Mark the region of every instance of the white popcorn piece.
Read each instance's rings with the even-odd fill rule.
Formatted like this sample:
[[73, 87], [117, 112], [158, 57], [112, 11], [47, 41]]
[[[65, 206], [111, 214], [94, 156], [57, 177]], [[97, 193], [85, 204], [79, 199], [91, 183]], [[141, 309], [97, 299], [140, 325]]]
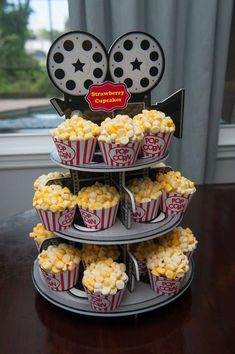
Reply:
[[155, 110], [148, 110], [144, 109], [140, 114], [136, 115], [133, 119], [134, 122], [139, 122], [141, 127], [144, 132], [149, 132], [154, 134], [159, 133], [165, 133], [174, 132], [175, 130], [175, 125], [173, 121], [169, 116], [164, 116], [166, 115], [162, 112]]
[[178, 171], [170, 171], [164, 174], [162, 173], [156, 175], [156, 180], [159, 184], [160, 189], [165, 191], [166, 192], [170, 192], [189, 195], [190, 194], [194, 193], [196, 190], [194, 183], [188, 179], [182, 176], [180, 172]]
[[148, 177], [145, 177], [141, 178], [135, 178], [129, 181], [128, 186], [134, 197], [136, 202], [140, 203], [152, 201], [150, 200], [154, 199], [158, 199], [161, 195], [161, 191], [159, 187], [159, 185], [155, 180], [154, 182]]

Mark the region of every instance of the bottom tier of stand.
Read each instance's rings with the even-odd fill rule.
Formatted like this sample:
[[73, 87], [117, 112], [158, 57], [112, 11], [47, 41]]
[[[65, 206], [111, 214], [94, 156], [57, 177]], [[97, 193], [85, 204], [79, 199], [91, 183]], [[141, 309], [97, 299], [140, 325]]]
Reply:
[[84, 315], [104, 317], [113, 317], [134, 315], [146, 312], [165, 306], [178, 298], [188, 289], [192, 281], [194, 273], [194, 264], [192, 259], [190, 262], [190, 269], [186, 277], [183, 288], [175, 295], [169, 296], [158, 296], [151, 288], [149, 284], [140, 281], [135, 283], [135, 287], [134, 292], [130, 293], [127, 289], [122, 302], [118, 309], [111, 312], [97, 312], [92, 310], [87, 298], [86, 293], [75, 288], [61, 292], [53, 291], [49, 290], [43, 278], [39, 269], [37, 260], [35, 260], [33, 267], [32, 275], [33, 283], [37, 290], [46, 300], [59, 307], [69, 311]]

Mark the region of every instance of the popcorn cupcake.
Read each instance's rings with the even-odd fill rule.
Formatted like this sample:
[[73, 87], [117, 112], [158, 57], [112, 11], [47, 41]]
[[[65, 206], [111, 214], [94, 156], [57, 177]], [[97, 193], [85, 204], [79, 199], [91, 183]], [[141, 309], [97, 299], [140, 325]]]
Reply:
[[166, 248], [159, 246], [157, 250], [149, 255], [147, 258], [147, 265], [151, 287], [159, 295], [174, 295], [179, 292], [184, 283], [185, 276], [189, 269], [189, 264], [187, 256], [185, 256], [181, 250], [171, 247]]
[[84, 272], [82, 282], [87, 293], [90, 304], [93, 310], [100, 311], [112, 311], [116, 309], [120, 304], [123, 298], [124, 293], [128, 278], [127, 274], [125, 273], [126, 269], [125, 264], [121, 263], [114, 262], [112, 258], [105, 259], [107, 260], [102, 260], [96, 263], [92, 263]]
[[175, 130], [175, 125], [172, 119], [168, 116], [167, 116], [162, 112], [155, 110], [144, 110], [133, 118], [134, 122], [139, 122], [144, 133], [144, 137], [143, 141], [141, 145], [141, 155], [145, 157], [161, 157], [166, 154]]
[[38, 263], [49, 289], [56, 291], [62, 291], [67, 290], [75, 286], [78, 280], [79, 273], [80, 255], [80, 251], [75, 247], [69, 244], [61, 243], [56, 246], [51, 244], [47, 249], [42, 251], [39, 255], [39, 261]]
[[51, 131], [52, 136], [62, 163], [66, 165], [74, 165], [76, 166], [92, 162], [97, 142], [96, 138], [100, 132], [100, 127], [96, 124], [90, 121], [74, 115], [69, 119], [67, 119], [62, 123], [55, 129]]
[[182, 176], [180, 172], [171, 171], [165, 174], [161, 173], [156, 175], [156, 179], [162, 192], [161, 207], [162, 211], [168, 214], [173, 214], [185, 212], [193, 194], [196, 190], [194, 183], [188, 179]]
[[43, 225], [47, 230], [52, 231], [60, 231], [70, 227], [73, 221], [76, 209], [76, 196], [73, 195], [67, 187], [62, 187], [59, 185], [49, 185], [51, 186], [46, 186], [35, 192], [33, 200], [33, 204], [40, 218]]
[[94, 185], [82, 188], [78, 193], [77, 202], [83, 220], [86, 227], [93, 229], [100, 230], [105, 229], [111, 227], [115, 223], [117, 214], [120, 196], [116, 188], [112, 186], [106, 185], [96, 182]]
[[44, 174], [40, 176], [35, 180], [34, 185], [34, 191], [38, 190], [45, 186], [48, 181], [51, 180], [57, 179], [65, 177], [70, 177], [70, 172], [59, 172], [55, 171], [57, 172], [50, 172], [50, 173], [46, 175]]
[[158, 247], [154, 241], [152, 240], [148, 240], [150, 241], [147, 241], [135, 244], [131, 244], [130, 246], [130, 250], [136, 259], [138, 264], [139, 274], [142, 277], [144, 277], [148, 272], [146, 261], [146, 259], [149, 255], [150, 253], [154, 252], [157, 247]]
[[141, 128], [139, 124], [133, 124], [133, 120], [127, 115], [117, 115], [114, 119], [106, 118], [101, 124], [101, 132], [98, 138], [100, 148], [105, 163], [110, 166], [115, 166], [120, 167], [132, 165], [134, 164], [137, 158], [139, 151], [141, 142], [144, 136]]
[[159, 185], [156, 181], [154, 182], [148, 177], [141, 178], [135, 178], [129, 181], [128, 186], [129, 190], [131, 191], [134, 197], [136, 204], [136, 212], [132, 214], [134, 222], [146, 222], [155, 219], [157, 215], [159, 209], [161, 193], [159, 189]]
[[95, 263], [101, 260], [104, 260], [108, 258], [112, 258], [115, 262], [120, 256], [120, 252], [118, 246], [113, 245], [111, 246], [102, 246], [91, 244], [83, 244], [83, 247], [81, 251], [81, 258], [85, 268], [91, 264], [91, 263]]
[[30, 233], [29, 236], [34, 239], [37, 249], [39, 250], [41, 245], [45, 239], [49, 238], [53, 238], [57, 236], [52, 232], [46, 230], [44, 226], [40, 223], [39, 223], [33, 228], [33, 232]]
[[180, 249], [189, 259], [191, 258], [193, 253], [197, 246], [198, 242], [193, 234], [192, 230], [189, 228], [185, 229], [181, 227], [177, 227], [167, 234], [163, 236], [158, 239], [160, 244], [164, 247], [174, 247]]

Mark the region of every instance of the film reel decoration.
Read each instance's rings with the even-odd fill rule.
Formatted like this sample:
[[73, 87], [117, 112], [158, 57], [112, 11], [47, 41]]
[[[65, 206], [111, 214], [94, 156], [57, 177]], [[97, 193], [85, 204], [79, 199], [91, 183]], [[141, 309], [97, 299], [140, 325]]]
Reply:
[[106, 49], [98, 39], [92, 35], [84, 32], [75, 31], [73, 32], [68, 32], [57, 39], [52, 45], [49, 51], [47, 61], [47, 68], [49, 76], [54, 85], [61, 91], [66, 94], [74, 96], [83, 96], [87, 94], [90, 85], [102, 83], [106, 78], [108, 67], [108, 62]]
[[109, 53], [109, 68], [111, 76], [114, 82], [118, 83], [123, 82], [125, 83], [130, 93], [135, 94], [146, 92], [154, 88], [160, 81], [164, 72], [165, 60], [163, 51], [157, 40], [149, 34], [142, 32], [129, 32], [116, 40], [111, 47]]

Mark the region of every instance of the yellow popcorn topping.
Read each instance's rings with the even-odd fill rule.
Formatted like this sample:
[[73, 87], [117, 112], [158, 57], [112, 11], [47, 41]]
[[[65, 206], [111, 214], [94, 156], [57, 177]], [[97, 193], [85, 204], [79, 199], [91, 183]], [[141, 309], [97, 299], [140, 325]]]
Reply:
[[191, 194], [195, 192], [196, 190], [194, 183], [188, 179], [182, 176], [180, 172], [178, 171], [171, 171], [165, 174], [161, 173], [156, 175], [156, 179], [157, 181], [160, 185], [160, 189], [165, 191], [166, 192], [170, 192], [184, 194]]
[[158, 246], [157, 245], [153, 240], [148, 240], [150, 241], [147, 241], [135, 244], [130, 245], [130, 249], [132, 253], [137, 260], [141, 260], [146, 259], [149, 255], [150, 254], [156, 250]]
[[33, 228], [33, 232], [30, 233], [29, 236], [34, 239], [37, 244], [40, 245], [45, 239], [49, 238], [56, 237], [56, 236], [53, 232], [47, 231], [41, 223], [39, 223]]
[[33, 200], [33, 206], [37, 209], [45, 210], [49, 210], [53, 212], [59, 212], [64, 210], [73, 208], [76, 204], [76, 196], [73, 195], [67, 187], [64, 187], [64, 188], [59, 185], [49, 185], [51, 186], [46, 186], [35, 192]]
[[100, 127], [96, 124], [90, 121], [76, 115], [74, 115], [69, 119], [65, 119], [63, 123], [62, 123], [55, 129], [51, 131], [51, 134], [55, 137], [62, 140], [68, 140], [75, 141], [93, 139], [99, 135], [100, 131]]
[[175, 125], [173, 121], [169, 116], [164, 116], [166, 115], [162, 112], [155, 110], [144, 110], [139, 114], [137, 115], [132, 119], [136, 122], [140, 122], [141, 127], [144, 132], [149, 132], [154, 134], [159, 133], [165, 133], [174, 132], [175, 130]]
[[117, 260], [120, 255], [120, 252], [118, 246], [100, 246], [92, 244], [84, 244], [82, 249], [81, 252], [81, 257], [84, 262], [88, 265], [108, 258], [112, 258], [115, 262]]
[[183, 277], [187, 273], [189, 269], [189, 265], [188, 258], [184, 255], [182, 251], [176, 248], [171, 247], [165, 248], [160, 246], [156, 251], [150, 254], [147, 258], [147, 267], [151, 270], [154, 275], [159, 276], [165, 277], [169, 279], [174, 279]]
[[92, 293], [99, 293], [105, 295], [115, 295], [118, 290], [123, 290], [128, 280], [128, 276], [125, 272], [126, 268], [125, 264], [121, 263], [114, 262], [112, 258], [107, 258], [109, 259], [102, 260], [96, 263], [91, 263], [84, 272], [84, 275], [82, 281], [83, 285]]
[[80, 262], [80, 251], [72, 245], [62, 243], [57, 246], [51, 244], [47, 249], [42, 251], [39, 255], [39, 266], [44, 270], [51, 273], [59, 273], [74, 270], [74, 268], [78, 266]]
[[117, 190], [114, 186], [106, 185], [104, 185], [98, 182], [97, 181], [94, 185], [86, 187], [84, 187], [79, 191], [77, 199], [77, 204], [82, 207], [85, 208], [96, 209], [109, 208], [114, 206], [118, 204], [120, 196]]
[[46, 175], [44, 174], [40, 176], [35, 180], [34, 185], [34, 189], [35, 191], [40, 189], [41, 188], [46, 185], [46, 183], [50, 180], [56, 179], [64, 177], [70, 177], [70, 172], [65, 172], [65, 173], [55, 171], [57, 172], [50, 172], [50, 173]]
[[101, 124], [101, 133], [97, 140], [107, 143], [113, 143], [118, 144], [125, 145], [132, 142], [138, 142], [142, 141], [144, 136], [140, 124], [134, 124], [132, 119], [127, 115], [118, 115], [112, 119], [108, 117]]
[[154, 182], [148, 177], [145, 177], [141, 178], [135, 178], [129, 181], [128, 186], [134, 197], [136, 202], [141, 203], [148, 202], [152, 200], [153, 199], [158, 199], [161, 195], [161, 191], [159, 187], [159, 185], [156, 181]]
[[188, 252], [192, 252], [196, 247], [198, 242], [194, 236], [192, 231], [189, 227], [185, 229], [181, 227], [178, 227], [173, 230], [160, 238], [159, 239], [160, 244], [164, 246], [165, 247], [174, 247], [179, 249], [184, 253]]

